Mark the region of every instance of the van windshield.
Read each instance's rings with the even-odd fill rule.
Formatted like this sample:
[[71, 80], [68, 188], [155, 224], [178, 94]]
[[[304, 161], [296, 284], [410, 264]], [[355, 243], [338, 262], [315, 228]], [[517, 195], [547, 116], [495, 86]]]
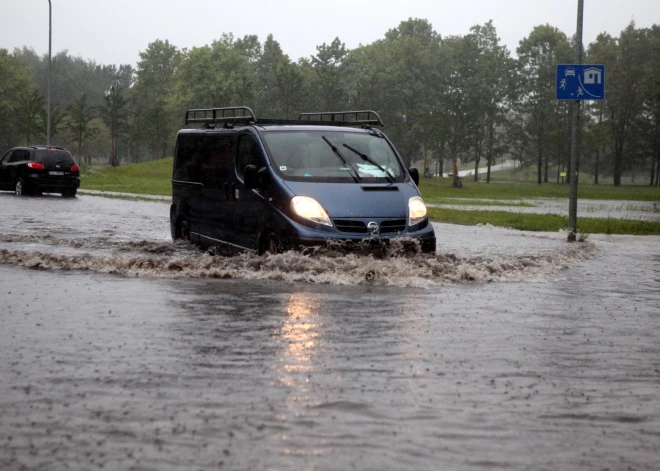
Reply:
[[[352, 183], [356, 182], [369, 183], [403, 182], [405, 175], [399, 160], [386, 139], [376, 135], [360, 132], [318, 130], [320, 131], [262, 131], [263, 140], [267, 148], [272, 164], [282, 177], [288, 180], [299, 181], [340, 182]], [[333, 145], [339, 154], [334, 152]]]

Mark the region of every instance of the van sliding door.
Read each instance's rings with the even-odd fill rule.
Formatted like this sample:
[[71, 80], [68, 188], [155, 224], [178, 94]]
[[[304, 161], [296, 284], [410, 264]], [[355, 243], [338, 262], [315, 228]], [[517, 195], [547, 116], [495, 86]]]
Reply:
[[207, 132], [202, 150], [202, 181], [204, 185], [203, 194], [203, 201], [204, 219], [207, 230], [208, 240], [202, 242], [206, 245], [222, 245], [233, 242], [233, 237], [231, 231], [232, 220], [231, 213], [233, 204], [227, 189], [229, 182], [230, 165], [234, 136], [233, 132]]

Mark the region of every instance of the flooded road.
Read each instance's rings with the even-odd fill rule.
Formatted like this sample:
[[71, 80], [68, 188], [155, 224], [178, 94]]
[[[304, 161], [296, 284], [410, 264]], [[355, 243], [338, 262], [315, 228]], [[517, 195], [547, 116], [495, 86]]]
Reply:
[[538, 234], [487, 227], [436, 226], [439, 253], [432, 257], [410, 255], [381, 258], [285, 255], [270, 257], [215, 257], [169, 241], [167, 203], [111, 200], [89, 196], [68, 200], [54, 197], [22, 198], [0, 193], [0, 469], [134, 469], [138, 470], [243, 469], [536, 469], [660, 469], [660, 237], [590, 236], [589, 243], [568, 245], [563, 234]]

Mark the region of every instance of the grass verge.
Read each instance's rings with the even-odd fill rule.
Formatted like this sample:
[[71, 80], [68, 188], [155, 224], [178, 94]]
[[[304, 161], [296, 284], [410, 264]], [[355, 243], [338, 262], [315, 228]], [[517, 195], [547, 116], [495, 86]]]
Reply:
[[173, 158], [169, 158], [148, 162], [113, 167], [93, 167], [84, 169], [81, 179], [81, 189], [157, 195], [171, 195], [171, 185]]
[[461, 199], [449, 198], [444, 199], [438, 199], [431, 202], [434, 204], [446, 205], [467, 206], [491, 206], [495, 207], [499, 206], [512, 207], [535, 207], [535, 205], [527, 203], [521, 202], [516, 202], [506, 201], [498, 202], [478, 200]]
[[[447, 198], [468, 198], [505, 199], [564, 198], [569, 199], [569, 185], [565, 184], [548, 183], [541, 185], [534, 183], [476, 183], [463, 178], [463, 189], [451, 188], [452, 180], [448, 178], [420, 179], [420, 190], [427, 203], [438, 203]], [[660, 187], [653, 187], [642, 185], [623, 185], [619, 187], [604, 185], [597, 185], [580, 183], [578, 193], [579, 199], [654, 201], [660, 201]]]
[[[494, 226], [506, 227], [530, 231], [541, 231], [554, 232], [568, 227], [568, 218], [557, 215], [527, 214], [499, 211], [465, 211], [449, 209], [428, 208], [429, 216], [432, 221], [465, 225], [490, 224]], [[578, 218], [578, 232], [582, 233], [601, 234], [659, 235], [660, 235], [660, 222], [645, 221], [623, 220], [608, 218]]]

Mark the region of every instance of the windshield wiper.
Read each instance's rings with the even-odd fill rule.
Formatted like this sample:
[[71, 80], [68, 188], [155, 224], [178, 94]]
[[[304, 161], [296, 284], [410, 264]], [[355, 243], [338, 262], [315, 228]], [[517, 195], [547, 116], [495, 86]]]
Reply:
[[370, 157], [368, 155], [364, 154], [350, 146], [344, 143], [343, 146], [347, 148], [359, 156], [364, 160], [374, 165], [381, 170], [385, 174], [385, 178], [387, 178], [390, 183], [394, 183], [395, 181], [394, 177], [390, 173], [390, 172], [383, 167]]
[[358, 172], [346, 158], [340, 153], [339, 149], [335, 146], [323, 135], [322, 138], [332, 149], [334, 153], [342, 162], [345, 166], [349, 167], [352, 171], [351, 175], [356, 183], [360, 183], [361, 179]]

